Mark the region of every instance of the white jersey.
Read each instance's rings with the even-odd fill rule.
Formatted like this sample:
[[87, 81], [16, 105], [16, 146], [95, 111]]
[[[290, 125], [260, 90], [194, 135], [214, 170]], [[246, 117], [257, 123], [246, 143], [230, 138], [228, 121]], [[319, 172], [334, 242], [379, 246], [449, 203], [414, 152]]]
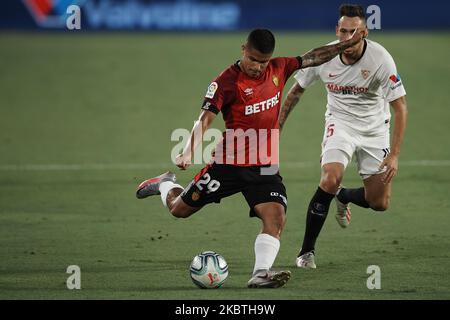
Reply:
[[[365, 39], [365, 47], [362, 57], [355, 63], [351, 65], [344, 64], [339, 56], [322, 65], [299, 70], [295, 77], [301, 88], [307, 88], [320, 78], [324, 82], [327, 92], [327, 108], [326, 117], [332, 116], [346, 123], [354, 129], [364, 134], [378, 134], [390, 127], [382, 124], [389, 122], [390, 117], [389, 102], [405, 95], [406, 93], [392, 57], [384, 47], [373, 41]], [[330, 44], [339, 42], [335, 41]]]

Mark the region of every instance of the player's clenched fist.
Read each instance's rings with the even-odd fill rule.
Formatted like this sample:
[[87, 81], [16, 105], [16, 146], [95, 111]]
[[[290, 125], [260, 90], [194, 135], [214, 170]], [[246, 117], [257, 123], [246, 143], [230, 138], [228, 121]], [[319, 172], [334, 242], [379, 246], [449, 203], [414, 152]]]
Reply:
[[188, 157], [182, 154], [181, 154], [176, 157], [176, 166], [180, 168], [182, 170], [186, 170], [189, 165], [191, 165], [191, 161], [190, 157]]

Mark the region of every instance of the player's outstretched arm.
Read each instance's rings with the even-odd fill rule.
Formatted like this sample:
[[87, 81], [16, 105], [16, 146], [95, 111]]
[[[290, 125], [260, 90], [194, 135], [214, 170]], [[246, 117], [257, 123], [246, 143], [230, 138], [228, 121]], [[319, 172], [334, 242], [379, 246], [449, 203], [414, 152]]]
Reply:
[[189, 165], [191, 164], [192, 156], [195, 150], [202, 141], [203, 140], [203, 136], [206, 131], [210, 126], [216, 116], [216, 114], [210, 111], [202, 110], [198, 120], [194, 122], [194, 126], [191, 132], [190, 138], [184, 149], [182, 153], [176, 157], [176, 165], [182, 170], [186, 170]]
[[288, 93], [283, 105], [280, 111], [279, 120], [279, 125], [280, 131], [281, 131], [284, 125], [284, 124], [293, 108], [296, 106], [305, 90], [297, 83], [299, 82], [295, 82], [295, 83], [291, 88]]
[[390, 153], [386, 156], [382, 163], [381, 162], [380, 169], [386, 166], [386, 171], [382, 179], [383, 183], [387, 184], [391, 182], [392, 178], [397, 174], [398, 168], [398, 159], [400, 151], [400, 147], [403, 140], [404, 135], [406, 127], [407, 119], [407, 107], [405, 95], [389, 103], [394, 111], [394, 124], [392, 140]]
[[359, 31], [356, 29], [352, 36], [349, 40], [343, 41], [333, 45], [329, 45], [313, 49], [301, 56], [302, 60], [302, 64], [300, 68], [304, 68], [316, 66], [320, 65], [331, 60], [337, 55], [341, 53], [346, 49], [356, 44], [363, 39], [363, 31]]

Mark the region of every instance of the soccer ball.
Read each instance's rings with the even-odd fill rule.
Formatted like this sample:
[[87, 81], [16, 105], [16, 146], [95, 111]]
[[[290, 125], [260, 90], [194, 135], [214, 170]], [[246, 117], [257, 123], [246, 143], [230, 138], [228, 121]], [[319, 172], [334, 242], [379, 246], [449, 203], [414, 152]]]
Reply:
[[190, 275], [193, 282], [200, 288], [218, 288], [224, 283], [228, 276], [228, 266], [224, 258], [219, 254], [215, 252], [211, 251], [205, 251], [195, 256], [192, 261], [190, 267]]

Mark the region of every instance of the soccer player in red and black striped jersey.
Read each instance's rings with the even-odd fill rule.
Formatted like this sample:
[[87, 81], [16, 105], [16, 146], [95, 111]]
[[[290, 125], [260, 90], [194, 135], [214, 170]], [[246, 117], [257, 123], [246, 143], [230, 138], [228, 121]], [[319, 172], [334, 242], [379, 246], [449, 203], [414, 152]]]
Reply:
[[319, 65], [328, 61], [359, 41], [362, 35], [356, 32], [350, 40], [314, 49], [301, 56], [272, 58], [275, 45], [275, 39], [271, 31], [264, 29], [255, 29], [249, 34], [246, 43], [242, 45], [242, 58], [222, 72], [209, 86], [202, 107], [202, 111], [191, 132], [191, 137], [182, 154], [177, 157], [176, 165], [184, 171], [190, 164], [195, 149], [202, 140], [203, 134], [210, 126], [217, 114], [221, 111], [226, 127], [222, 141], [217, 145], [212, 161], [197, 174], [186, 189], [175, 183], [175, 173], [167, 172], [157, 177], [146, 180], [139, 185], [136, 195], [139, 199], [160, 193], [163, 203], [175, 217], [186, 218], [201, 209], [204, 205], [214, 202], [218, 203], [223, 198], [241, 192], [244, 196], [250, 208], [250, 217], [256, 216], [262, 220], [262, 230], [255, 240], [255, 262], [253, 274], [247, 285], [251, 288], [275, 288], [283, 286], [290, 278], [290, 271], [275, 271], [271, 269], [279, 250], [281, 233], [284, 227], [287, 204], [286, 190], [278, 171], [278, 119], [283, 89], [288, 78], [298, 69]]

